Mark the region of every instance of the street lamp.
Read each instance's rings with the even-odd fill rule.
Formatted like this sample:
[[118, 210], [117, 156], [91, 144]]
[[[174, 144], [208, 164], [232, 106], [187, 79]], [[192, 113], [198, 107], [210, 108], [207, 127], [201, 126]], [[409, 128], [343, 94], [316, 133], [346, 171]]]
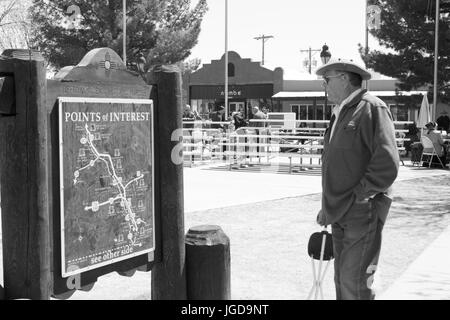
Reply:
[[[323, 64], [327, 64], [331, 57], [331, 53], [329, 51], [329, 47], [325, 44], [324, 44], [321, 51], [320, 56]], [[325, 87], [325, 102], [324, 109], [326, 115], [327, 109], [327, 90]]]
[[330, 48], [325, 44], [324, 44], [322, 48], [322, 50], [320, 54], [321, 59], [323, 64], [327, 64], [331, 57], [331, 54], [328, 49]]

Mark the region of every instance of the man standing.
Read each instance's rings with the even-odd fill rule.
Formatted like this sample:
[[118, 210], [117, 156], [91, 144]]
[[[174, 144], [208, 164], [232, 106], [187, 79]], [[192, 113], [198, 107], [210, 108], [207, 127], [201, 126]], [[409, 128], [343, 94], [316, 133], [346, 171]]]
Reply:
[[[253, 119], [265, 120], [267, 115], [260, 111], [258, 106], [254, 106], [252, 109]], [[255, 127], [256, 128], [261, 129], [266, 126], [266, 123], [264, 122], [251, 121], [250, 124], [251, 127]]]
[[[225, 109], [222, 105], [218, 107], [216, 111], [211, 114], [211, 120], [214, 122], [224, 122], [226, 121], [225, 116]], [[224, 125], [220, 123], [216, 123], [211, 125], [211, 128], [220, 129], [224, 129]]]
[[335, 282], [337, 299], [373, 299], [374, 295], [371, 288], [378, 261], [381, 245], [381, 234], [391, 203], [391, 187], [398, 174], [399, 156], [396, 144], [392, 115], [384, 102], [361, 88], [363, 80], [368, 80], [372, 77], [369, 72], [351, 61], [338, 60], [327, 64], [319, 68], [315, 73], [323, 77], [329, 100], [336, 104], [324, 137], [324, 152], [322, 156], [322, 207], [317, 217], [317, 222], [321, 225], [332, 225], [333, 246], [335, 261]]

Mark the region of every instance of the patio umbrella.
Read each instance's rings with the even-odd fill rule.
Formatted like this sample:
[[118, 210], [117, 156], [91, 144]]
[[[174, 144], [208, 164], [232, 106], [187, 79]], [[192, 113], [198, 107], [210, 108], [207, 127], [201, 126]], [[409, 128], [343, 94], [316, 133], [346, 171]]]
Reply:
[[424, 94], [420, 110], [419, 109], [419, 114], [417, 123], [417, 127], [421, 129], [421, 133], [423, 130], [423, 129], [427, 123], [431, 121], [430, 109], [427, 97], [427, 94]]

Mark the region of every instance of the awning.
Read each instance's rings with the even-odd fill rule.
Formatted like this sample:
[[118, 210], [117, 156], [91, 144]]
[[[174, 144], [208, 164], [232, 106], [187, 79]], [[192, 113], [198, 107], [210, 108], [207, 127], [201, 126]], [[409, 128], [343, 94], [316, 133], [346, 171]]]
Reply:
[[398, 95], [399, 96], [404, 96], [421, 95], [425, 95], [429, 92], [425, 91], [381, 91], [370, 91], [369, 89], [369, 92], [376, 96], [390, 96], [394, 97]]
[[[325, 97], [325, 91], [306, 91], [302, 92], [282, 91], [272, 96], [273, 99], [280, 98], [278, 99], [287, 98], [302, 98], [321, 97]], [[376, 96], [388, 97], [403, 96], [422, 95], [427, 94], [427, 91], [373, 91], [369, 90], [369, 92]]]
[[285, 91], [281, 91], [283, 92], [278, 92], [278, 93], [272, 96], [272, 98], [294, 98], [313, 97], [325, 97], [325, 95], [324, 91], [313, 91], [297, 92]]

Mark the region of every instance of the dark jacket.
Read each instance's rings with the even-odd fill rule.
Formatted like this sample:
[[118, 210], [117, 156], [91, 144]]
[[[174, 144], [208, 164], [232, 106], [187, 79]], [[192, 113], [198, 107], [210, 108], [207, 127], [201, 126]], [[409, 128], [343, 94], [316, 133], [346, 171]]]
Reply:
[[[222, 122], [226, 121], [224, 112], [216, 111], [214, 112], [212, 112], [210, 117], [213, 122]], [[216, 128], [214, 129], [222, 128], [223, 130], [224, 126], [223, 124], [211, 124], [211, 128]]]
[[243, 114], [238, 113], [234, 115], [233, 114], [233, 118], [235, 129], [236, 130], [241, 127], [243, 127], [247, 126], [247, 122], [246, 121], [242, 115]]
[[392, 115], [384, 102], [364, 90], [342, 108], [337, 122], [331, 124], [336, 126], [330, 144], [330, 127], [326, 130], [324, 138], [324, 152], [322, 156], [322, 185], [323, 189], [322, 202], [322, 210], [325, 216], [327, 225], [339, 221], [356, 200], [360, 201], [380, 193], [390, 193], [390, 188], [397, 176], [399, 165], [399, 156], [395, 139], [395, 134]]

